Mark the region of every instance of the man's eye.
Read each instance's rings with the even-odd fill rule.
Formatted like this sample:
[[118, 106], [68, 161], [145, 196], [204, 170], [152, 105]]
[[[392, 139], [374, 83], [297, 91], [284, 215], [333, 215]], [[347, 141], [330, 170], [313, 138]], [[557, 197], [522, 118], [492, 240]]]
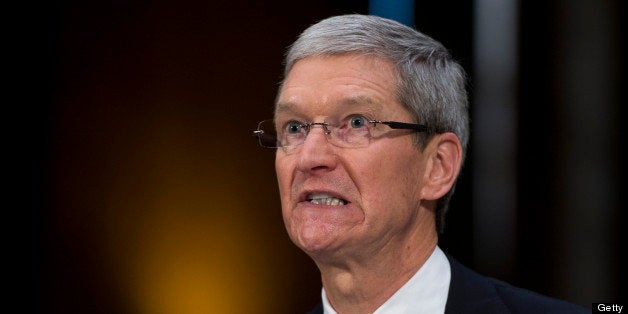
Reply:
[[303, 126], [302, 124], [295, 121], [291, 122], [289, 122], [286, 126], [286, 132], [289, 134], [296, 134], [301, 133], [301, 131]]
[[349, 123], [351, 128], [361, 128], [365, 126], [368, 122], [366, 118], [362, 116], [354, 116], [350, 118]]

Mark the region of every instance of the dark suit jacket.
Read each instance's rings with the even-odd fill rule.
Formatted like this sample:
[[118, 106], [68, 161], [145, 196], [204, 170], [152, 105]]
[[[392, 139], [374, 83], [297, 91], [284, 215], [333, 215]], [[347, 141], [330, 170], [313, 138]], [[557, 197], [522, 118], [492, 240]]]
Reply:
[[[445, 310], [445, 314], [452, 314], [473, 313], [482, 314], [505, 313], [527, 313], [531, 314], [560, 313], [568, 314], [575, 313], [591, 313], [591, 310], [571, 303], [549, 297], [527, 290], [515, 287], [501, 281], [481, 275], [467, 268], [448, 255], [451, 268], [451, 281]], [[322, 302], [308, 314], [323, 314]]]

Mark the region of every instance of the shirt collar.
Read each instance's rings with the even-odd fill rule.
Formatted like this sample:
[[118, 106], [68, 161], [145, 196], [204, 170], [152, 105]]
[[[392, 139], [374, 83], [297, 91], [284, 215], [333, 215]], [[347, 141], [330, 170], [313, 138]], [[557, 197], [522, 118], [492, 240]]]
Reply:
[[[451, 271], [449, 262], [446, 256], [437, 245], [430, 257], [414, 275], [392, 296], [372, 314], [377, 314], [436, 313], [444, 313], [449, 287], [451, 275]], [[323, 306], [324, 314], [337, 314], [327, 299], [324, 288], [321, 293]]]

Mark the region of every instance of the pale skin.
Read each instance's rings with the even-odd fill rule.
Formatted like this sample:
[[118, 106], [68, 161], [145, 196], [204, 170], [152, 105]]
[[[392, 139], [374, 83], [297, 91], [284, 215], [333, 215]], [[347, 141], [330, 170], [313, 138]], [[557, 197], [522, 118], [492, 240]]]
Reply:
[[[338, 313], [372, 313], [412, 277], [430, 256], [438, 242], [434, 213], [435, 202], [452, 188], [461, 166], [462, 148], [457, 136], [452, 133], [437, 134], [422, 148], [418, 147], [410, 131], [391, 130], [365, 147], [355, 148], [341, 148], [330, 143], [327, 135], [321, 127], [312, 128], [304, 143], [294, 152], [288, 153], [281, 149], [276, 150], [276, 167], [284, 221], [289, 235], [293, 242], [312, 258], [320, 270], [324, 289], [331, 304]], [[275, 121], [295, 120], [311, 122], [332, 121], [351, 114], [361, 114], [377, 119], [413, 123], [412, 115], [396, 100], [394, 68], [388, 60], [373, 56], [360, 56], [348, 54], [329, 57], [310, 57], [298, 61], [290, 71], [279, 94]], [[338, 205], [312, 204], [307, 197], [313, 194], [326, 194], [344, 201]]]

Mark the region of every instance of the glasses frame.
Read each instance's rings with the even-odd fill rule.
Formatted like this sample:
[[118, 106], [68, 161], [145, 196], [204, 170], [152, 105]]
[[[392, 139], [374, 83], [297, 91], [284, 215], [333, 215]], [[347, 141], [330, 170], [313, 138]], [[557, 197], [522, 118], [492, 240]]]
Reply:
[[[421, 124], [409, 123], [394, 121], [372, 120], [368, 120], [366, 121], [374, 126], [378, 124], [386, 125], [392, 129], [407, 130], [411, 130], [418, 133], [424, 132], [428, 134], [435, 132], [432, 129], [425, 125]], [[258, 139], [259, 145], [265, 148], [279, 148], [292, 147], [290, 146], [283, 146], [279, 145], [278, 138], [274, 135], [276, 145], [271, 146], [263, 144], [270, 141], [269, 139], [265, 140], [262, 138], [269, 135], [262, 130], [260, 128], [262, 124], [268, 121], [273, 121], [271, 118], [258, 123], [258, 129], [252, 132], [252, 136], [257, 137]], [[327, 135], [331, 134], [331, 130], [328, 129], [329, 123], [322, 121], [324, 122], [311, 122], [299, 125], [306, 130], [306, 136], [308, 135], [312, 126], [318, 125], [322, 127]], [[298, 146], [297, 144], [292, 146]]]

